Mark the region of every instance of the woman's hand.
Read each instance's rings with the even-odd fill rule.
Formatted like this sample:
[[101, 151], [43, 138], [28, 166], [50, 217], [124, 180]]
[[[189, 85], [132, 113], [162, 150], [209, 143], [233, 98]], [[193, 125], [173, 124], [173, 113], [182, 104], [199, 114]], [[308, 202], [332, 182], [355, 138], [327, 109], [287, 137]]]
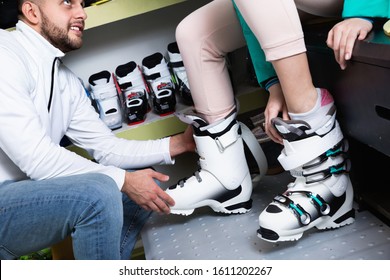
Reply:
[[352, 53], [356, 40], [364, 40], [372, 29], [373, 25], [370, 21], [360, 18], [350, 18], [342, 21], [337, 24], [332, 28], [328, 34], [327, 43], [328, 47], [332, 48], [334, 52], [336, 61], [338, 62], [342, 70], [346, 69], [347, 65], [347, 61], [351, 59]]
[[279, 83], [276, 83], [269, 88], [270, 95], [268, 101], [265, 111], [265, 121], [264, 128], [265, 126], [265, 131], [270, 138], [276, 143], [283, 144], [282, 138], [274, 126], [272, 125], [271, 120], [276, 117], [281, 113], [283, 119], [288, 120], [289, 118], [285, 101], [281, 87]]

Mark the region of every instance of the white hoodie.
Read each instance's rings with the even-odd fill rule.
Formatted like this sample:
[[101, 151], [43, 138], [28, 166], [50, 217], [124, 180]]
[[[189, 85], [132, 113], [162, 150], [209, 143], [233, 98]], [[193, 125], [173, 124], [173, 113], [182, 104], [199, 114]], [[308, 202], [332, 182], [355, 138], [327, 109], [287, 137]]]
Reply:
[[[53, 46], [39, 34], [20, 20], [16, 26], [16, 30], [11, 32], [0, 30], [0, 183], [9, 180], [19, 180], [28, 179], [39, 180], [85, 173], [103, 173], [113, 178], [120, 190], [124, 182], [125, 169], [141, 168], [157, 164], [173, 164], [169, 152], [169, 138], [159, 140], [141, 141], [133, 141], [117, 138], [100, 119], [86, 95], [83, 87], [77, 76], [62, 64], [60, 60], [65, 54]], [[74, 144], [88, 151], [97, 163], [80, 156], [58, 145], [65, 134]], [[52, 83], [53, 89], [50, 111], [48, 109]]]

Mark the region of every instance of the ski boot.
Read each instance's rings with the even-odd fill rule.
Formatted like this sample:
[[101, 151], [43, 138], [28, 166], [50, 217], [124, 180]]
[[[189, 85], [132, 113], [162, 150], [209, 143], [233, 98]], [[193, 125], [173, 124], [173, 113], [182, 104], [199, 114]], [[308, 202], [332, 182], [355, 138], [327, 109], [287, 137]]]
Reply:
[[189, 85], [186, 71], [183, 62], [182, 58], [180, 54], [178, 46], [176, 42], [172, 42], [167, 47], [169, 59], [169, 65], [173, 72], [177, 87], [179, 95], [184, 104], [190, 106], [194, 104], [193, 102]]
[[228, 214], [239, 213], [245, 213], [251, 210], [252, 204], [251, 196], [252, 192], [252, 182], [244, 152], [244, 140], [255, 157], [262, 175], [266, 174], [267, 164], [265, 156], [260, 146], [253, 135], [247, 127], [236, 121], [236, 113], [234, 112], [222, 120], [212, 124], [209, 124], [199, 117], [195, 115], [177, 114], [181, 120], [192, 125], [194, 133], [194, 138], [199, 156], [199, 163], [200, 169], [194, 173], [191, 177], [180, 180], [177, 185], [169, 187], [166, 191], [175, 201], [175, 205], [171, 207], [171, 214], [191, 215], [196, 208], [206, 206], [211, 207], [214, 211]]
[[355, 214], [353, 207], [353, 188], [348, 173], [350, 166], [349, 160], [346, 156], [348, 145], [335, 118], [336, 112], [332, 99], [332, 105], [323, 120], [323, 125], [314, 131], [307, 122], [300, 120], [285, 121], [279, 118], [275, 118], [271, 121], [283, 138], [284, 148], [278, 159], [285, 170], [289, 171], [296, 180], [287, 186], [287, 190], [282, 194], [276, 196], [273, 200], [259, 216], [259, 222], [260, 228], [257, 232], [259, 237], [269, 242], [286, 241], [292, 241], [300, 239], [305, 231], [315, 227], [319, 230], [336, 228], [353, 223]]
[[110, 72], [104, 70], [100, 72], [92, 75], [91, 75], [89, 79], [89, 83], [91, 88], [91, 96], [96, 102], [100, 117], [103, 121], [110, 129], [114, 130], [122, 127], [122, 116], [120, 103], [118, 97], [117, 91]]
[[142, 66], [143, 72], [149, 87], [151, 95], [152, 106], [154, 110], [157, 114], [162, 116], [174, 113], [176, 104], [175, 89], [175, 85], [173, 81], [172, 76], [164, 57], [162, 54], [157, 52], [157, 53], [151, 55], [146, 57], [142, 60]]
[[118, 66], [115, 71], [116, 79], [119, 91], [121, 93], [123, 100], [123, 106], [124, 116], [126, 120], [128, 125], [133, 125], [141, 123], [145, 120], [148, 110], [148, 98], [147, 87], [144, 80], [142, 73], [137, 64], [133, 60], [131, 62]]

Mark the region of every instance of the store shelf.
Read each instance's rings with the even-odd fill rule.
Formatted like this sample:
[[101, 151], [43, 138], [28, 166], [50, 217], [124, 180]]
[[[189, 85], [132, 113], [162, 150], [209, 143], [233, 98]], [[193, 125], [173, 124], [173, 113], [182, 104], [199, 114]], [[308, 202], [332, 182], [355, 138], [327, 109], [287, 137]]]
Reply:
[[[116, 130], [115, 132], [118, 137], [129, 139], [143, 140], [150, 139], [157, 139], [169, 135], [173, 135], [184, 131], [186, 124], [183, 123], [173, 114], [166, 116], [161, 116], [157, 115], [151, 111], [148, 114], [146, 120], [142, 123], [135, 125], [128, 125], [124, 123], [121, 129]], [[258, 87], [254, 87], [243, 85], [237, 88], [237, 99], [239, 103], [239, 114], [251, 111], [265, 106], [267, 98], [267, 94], [262, 94], [262, 90]], [[187, 110], [188, 106], [178, 103], [176, 107], [176, 112], [181, 112]]]
[[[115, 130], [114, 133], [121, 138], [135, 140], [142, 140], [157, 139], [183, 132], [188, 125], [182, 122], [173, 114], [165, 116], [161, 116], [157, 115], [151, 111], [148, 114], [144, 122], [136, 125], [129, 125], [123, 123], [122, 128]], [[237, 92], [236, 97], [239, 103], [239, 114], [255, 110], [255, 109], [264, 107], [266, 104], [268, 96], [261, 88], [245, 85], [241, 85], [236, 90]], [[90, 158], [90, 156], [83, 150], [74, 146], [70, 146], [69, 149], [85, 157]], [[187, 110], [189, 107], [180, 103], [178, 103], [176, 107], [176, 112], [181, 112]]]
[[112, 0], [100, 5], [87, 7], [85, 10], [89, 18], [86, 21], [86, 29], [92, 28], [138, 15], [151, 11], [163, 8], [172, 5], [187, 1], [188, 0], [130, 0]]

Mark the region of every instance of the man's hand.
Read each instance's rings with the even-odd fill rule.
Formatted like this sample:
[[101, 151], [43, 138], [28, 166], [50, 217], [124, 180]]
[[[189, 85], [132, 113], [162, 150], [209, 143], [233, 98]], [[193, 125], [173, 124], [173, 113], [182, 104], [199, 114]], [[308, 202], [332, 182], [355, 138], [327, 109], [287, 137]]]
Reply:
[[[132, 172], [126, 172], [124, 184], [121, 191], [126, 194], [136, 203], [146, 210], [151, 210], [156, 212], [170, 214], [170, 209], [169, 207], [174, 205], [174, 200], [164, 191], [159, 187], [155, 180], [165, 182], [169, 180], [169, 176], [155, 171], [151, 169], [145, 169]], [[193, 137], [192, 127], [188, 126], [186, 130], [182, 133], [175, 135], [170, 138], [170, 152], [171, 158], [186, 152], [195, 152], [195, 143]]]
[[164, 191], [159, 187], [155, 180], [164, 182], [169, 180], [169, 176], [163, 174], [155, 171], [151, 169], [144, 169], [136, 171], [132, 172], [126, 172], [124, 184], [121, 191], [128, 195], [132, 200], [143, 208], [147, 210], [151, 210], [159, 213], [163, 213], [170, 214], [170, 209], [169, 207], [174, 205], [173, 199]]
[[369, 21], [365, 19], [359, 18], [350, 18], [342, 21], [337, 24], [332, 28], [328, 34], [327, 43], [328, 47], [332, 48], [334, 52], [336, 61], [338, 62], [343, 71], [347, 65], [347, 61], [351, 59], [352, 53], [356, 40], [364, 40], [369, 32], [373, 29], [373, 24]]

